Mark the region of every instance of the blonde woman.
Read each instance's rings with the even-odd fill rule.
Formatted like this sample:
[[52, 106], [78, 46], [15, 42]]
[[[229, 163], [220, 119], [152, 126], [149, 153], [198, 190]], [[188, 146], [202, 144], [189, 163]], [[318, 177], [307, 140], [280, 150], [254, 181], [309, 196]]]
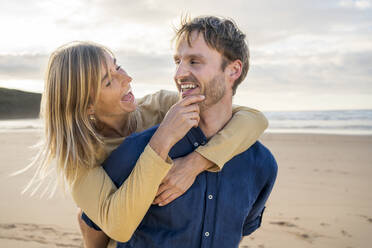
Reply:
[[[188, 189], [197, 174], [206, 169], [213, 171], [220, 170], [227, 161], [253, 144], [267, 127], [267, 121], [261, 113], [252, 109], [240, 107], [234, 109], [234, 116], [221, 132], [210, 140], [207, 145], [199, 147], [196, 151], [189, 155], [189, 160], [185, 159], [173, 165], [173, 161], [167, 156], [170, 148], [192, 127], [198, 125], [199, 117], [198, 103], [203, 101], [204, 96], [193, 96], [180, 100], [177, 93], [161, 91], [136, 101], [130, 88], [131, 78], [117, 63], [113, 53], [102, 45], [86, 42], [73, 42], [58, 48], [50, 57], [42, 100], [41, 114], [45, 122], [45, 139], [35, 163], [39, 166], [32, 182], [42, 180], [55, 160], [56, 168], [63, 181], [67, 182], [75, 202], [107, 235], [116, 240], [124, 242], [130, 238], [153, 201], [164, 177], [171, 171], [167, 177], [174, 177], [176, 183], [168, 187]], [[143, 152], [131, 174], [118, 190], [100, 165], [109, 154], [131, 133], [141, 131], [159, 123], [161, 124]], [[223, 153], [216, 153], [223, 146]], [[188, 163], [184, 161], [197, 161], [198, 163]]]

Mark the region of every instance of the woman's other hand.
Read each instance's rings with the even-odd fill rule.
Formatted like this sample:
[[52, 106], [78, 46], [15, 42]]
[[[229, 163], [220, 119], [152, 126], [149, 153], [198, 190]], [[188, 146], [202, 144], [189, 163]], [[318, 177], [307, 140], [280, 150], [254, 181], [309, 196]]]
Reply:
[[173, 160], [174, 164], [171, 169], [163, 180], [158, 190], [157, 195], [153, 203], [154, 204], [158, 204], [159, 206], [163, 206], [171, 202], [180, 196], [188, 190], [194, 182], [197, 175], [211, 167], [212, 167], [213, 163], [202, 156], [198, 152], [193, 152], [186, 156]]

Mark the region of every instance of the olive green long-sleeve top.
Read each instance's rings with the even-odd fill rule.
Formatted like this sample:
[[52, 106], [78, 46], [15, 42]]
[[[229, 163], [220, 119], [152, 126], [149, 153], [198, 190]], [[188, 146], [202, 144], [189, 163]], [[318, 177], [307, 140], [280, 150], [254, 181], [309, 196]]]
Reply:
[[[118, 189], [114, 184], [101, 166], [96, 166], [93, 170], [82, 169], [80, 178], [70, 187], [72, 196], [77, 205], [112, 239], [122, 242], [128, 241], [148, 210], [156, 195], [159, 185], [172, 166], [172, 162], [170, 158], [163, 160], [148, 144], [130, 175]], [[238, 154], [249, 148], [259, 137], [267, 127], [268, 122], [261, 112], [250, 108], [233, 106], [233, 116], [223, 129], [213, 136], [206, 145], [198, 147], [195, 151], [215, 164], [209, 171], [220, 171], [225, 163]], [[179, 100], [178, 93], [162, 90], [154, 94], [146, 96], [138, 100], [138, 107], [131, 117], [136, 119], [137, 124], [136, 132], [142, 131], [161, 122], [169, 108]], [[105, 152], [99, 160], [103, 161], [111, 151], [121, 144], [125, 137], [112, 139], [105, 138]]]

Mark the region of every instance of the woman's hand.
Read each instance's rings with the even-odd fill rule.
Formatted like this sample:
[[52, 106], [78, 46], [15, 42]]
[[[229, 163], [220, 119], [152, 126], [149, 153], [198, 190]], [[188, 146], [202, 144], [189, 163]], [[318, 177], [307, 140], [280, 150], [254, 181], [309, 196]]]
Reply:
[[193, 152], [186, 156], [173, 160], [174, 164], [170, 170], [167, 175], [163, 180], [158, 190], [157, 195], [153, 203], [162, 206], [166, 205], [180, 196], [188, 190], [194, 182], [197, 175], [209, 168], [212, 167], [213, 163], [202, 156], [198, 152]]
[[205, 97], [202, 95], [192, 95], [184, 98], [170, 108], [157, 130], [151, 139], [149, 143], [153, 150], [156, 152], [164, 159], [166, 158], [171, 147], [175, 144], [182, 138], [183, 138], [190, 129], [197, 126], [200, 120], [198, 103], [204, 100]]

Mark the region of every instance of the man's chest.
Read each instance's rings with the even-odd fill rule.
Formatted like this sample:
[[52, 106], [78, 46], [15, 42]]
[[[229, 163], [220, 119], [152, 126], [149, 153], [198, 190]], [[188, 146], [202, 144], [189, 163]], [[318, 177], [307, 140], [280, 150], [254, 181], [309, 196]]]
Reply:
[[222, 172], [216, 173], [205, 172], [199, 175], [190, 189], [180, 197], [171, 203], [163, 207], [156, 206], [152, 206], [141, 223], [130, 242], [125, 246], [119, 247], [219, 247], [212, 244], [219, 241], [224, 235], [235, 236], [238, 241], [241, 237], [244, 221], [250, 210], [256, 197], [251, 191], [252, 189], [247, 178], [247, 168], [236, 163], [230, 163]]

